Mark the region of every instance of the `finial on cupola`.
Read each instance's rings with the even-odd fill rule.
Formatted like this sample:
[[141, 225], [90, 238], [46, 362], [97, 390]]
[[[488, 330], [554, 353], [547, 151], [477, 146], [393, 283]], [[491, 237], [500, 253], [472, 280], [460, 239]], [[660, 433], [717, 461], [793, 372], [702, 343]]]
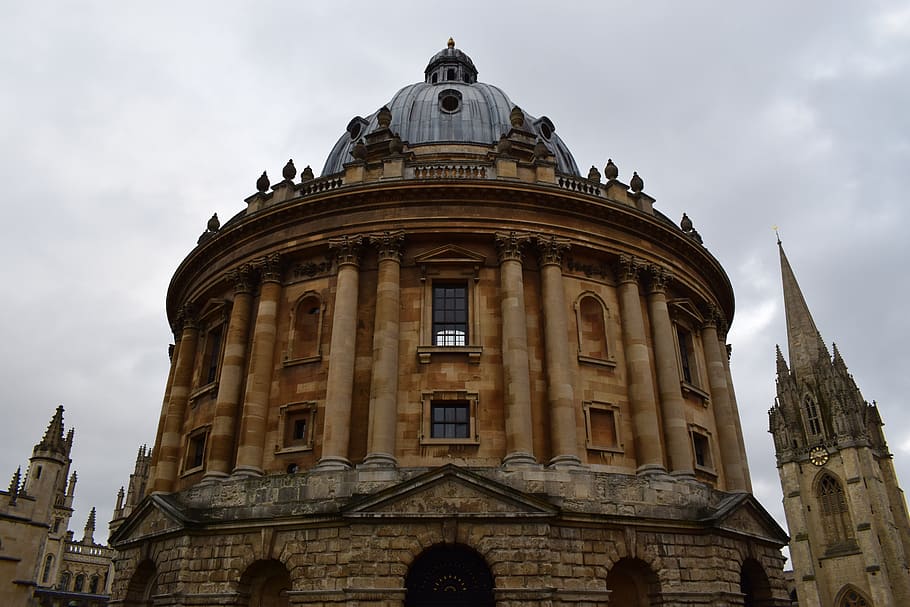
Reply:
[[451, 49], [455, 47], [455, 42], [452, 36], [448, 40], [447, 44], [447, 48]]
[[379, 128], [384, 129], [388, 129], [391, 123], [392, 117], [391, 111], [388, 106], [383, 106], [378, 112], [377, 116], [377, 120]]
[[314, 174], [312, 169], [308, 164], [301, 173], [301, 181], [310, 181], [314, 179]]
[[684, 211], [680, 224], [681, 229], [685, 232], [690, 232], [693, 228], [693, 224], [691, 220]]
[[268, 190], [270, 186], [270, 182], [266, 171], [263, 171], [262, 175], [257, 179], [256, 184], [256, 188], [260, 193], [264, 193]]
[[618, 167], [613, 163], [612, 159], [608, 159], [607, 163], [604, 169], [604, 176], [609, 180], [613, 180], [617, 179], [618, 175]]
[[520, 128], [523, 126], [525, 118], [524, 112], [517, 106], [514, 106], [510, 113], [510, 117], [509, 117], [512, 128]]
[[596, 167], [592, 165], [590, 169], [587, 177], [589, 181], [597, 182], [600, 183], [601, 175], [599, 171]]
[[285, 180], [292, 181], [295, 177], [297, 172], [292, 159], [289, 160], [282, 170], [282, 174]]
[[643, 179], [636, 173], [638, 172], [633, 172], [633, 176], [630, 182], [630, 187], [633, 192], [640, 193], [644, 188], [644, 184]]
[[216, 213], [214, 213], [207, 223], [207, 229], [212, 232], [218, 231], [220, 228], [220, 221]]

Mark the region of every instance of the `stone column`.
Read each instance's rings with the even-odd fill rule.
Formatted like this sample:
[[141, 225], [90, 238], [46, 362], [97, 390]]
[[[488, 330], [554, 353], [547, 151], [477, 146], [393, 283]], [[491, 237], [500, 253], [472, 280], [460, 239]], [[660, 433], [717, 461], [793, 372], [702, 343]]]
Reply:
[[632, 416], [634, 439], [638, 465], [637, 472], [643, 474], [665, 472], [663, 452], [658, 421], [657, 406], [651, 371], [651, 365], [642, 312], [638, 281], [640, 261], [629, 255], [621, 255], [617, 271], [623, 340], [625, 351], [628, 390]]
[[736, 425], [727, 384], [727, 378], [723, 358], [726, 354], [721, 352], [715, 317], [717, 310], [712, 307], [702, 327], [701, 334], [705, 355], [710, 392], [718, 436], [719, 448], [722, 460], [727, 491], [746, 491], [746, 486], [741, 461], [741, 456], [737, 436]]
[[397, 423], [398, 419], [397, 409], [399, 334], [400, 262], [400, 249], [404, 234], [399, 231], [372, 235], [369, 239], [377, 245], [379, 256], [375, 319], [373, 341], [373, 363], [370, 396], [368, 452], [363, 465], [381, 467], [393, 467], [397, 465], [395, 456]]
[[146, 495], [152, 488], [152, 483], [156, 477], [157, 473], [157, 465], [160, 453], [160, 448], [168, 407], [170, 400], [170, 393], [173, 382], [175, 372], [177, 357], [177, 348], [179, 344], [179, 337], [175, 334], [175, 344], [169, 344], [168, 351], [170, 366], [160, 413], [158, 426], [149, 469], [149, 483], [147, 484]]
[[666, 286], [672, 276], [664, 267], [653, 265], [649, 267], [650, 281], [648, 302], [662, 418], [670, 470], [672, 474], [694, 478], [693, 459], [692, 448], [685, 416], [685, 402], [682, 395], [673, 327], [669, 314], [666, 297]]
[[351, 404], [353, 392], [359, 275], [359, 267], [363, 238], [359, 236], [343, 237], [330, 240], [330, 247], [336, 251], [338, 270], [333, 316], [325, 404], [325, 418], [323, 435], [322, 456], [317, 465], [319, 469], [337, 470], [351, 468], [348, 456]]
[[730, 366], [730, 360], [732, 353], [732, 346], [726, 343], [727, 329], [726, 322], [719, 327], [718, 335], [719, 334], [720, 345], [727, 383], [732, 409], [733, 419], [737, 433], [737, 441], [741, 456], [741, 465], [745, 483], [744, 490], [752, 494], [751, 477], [748, 462], [747, 454], [745, 446], [741, 422]]
[[549, 465], [555, 467], [577, 467], [581, 465], [578, 449], [575, 399], [570, 367], [567, 311], [561, 265], [563, 253], [569, 248], [568, 242], [552, 237], [539, 237], [537, 241], [540, 263], [548, 395], [550, 409], [552, 456]]
[[228, 273], [228, 278], [234, 285], [234, 300], [228, 325], [211, 433], [207, 471], [203, 478], [203, 482], [226, 478], [231, 471], [232, 460], [243, 380], [243, 375], [247, 361], [247, 344], [252, 303], [253, 277], [252, 267], [248, 264]]
[[507, 466], [534, 465], [536, 461], [533, 455], [532, 428], [530, 397], [530, 379], [522, 270], [522, 248], [529, 240], [528, 235], [516, 232], [497, 233], [495, 237], [500, 260], [502, 328], [502, 360], [504, 379], [503, 387], [506, 418], [506, 445], [507, 453], [502, 463]]
[[260, 259], [254, 263], [258, 267], [261, 281], [260, 296], [256, 316], [250, 356], [250, 369], [247, 377], [236, 465], [233, 471], [234, 476], [257, 476], [263, 474], [262, 466], [269, 396], [274, 370], [274, 353], [277, 329], [277, 313], [282, 290], [281, 279], [280, 256], [276, 253]]
[[151, 492], [172, 492], [174, 488], [179, 469], [180, 450], [185, 413], [191, 387], [199, 332], [193, 310], [188, 304], [180, 312], [176, 323], [180, 326], [173, 380], [170, 389], [170, 395], [161, 438], [157, 448], [159, 454], [156, 471], [156, 476], [153, 481]]

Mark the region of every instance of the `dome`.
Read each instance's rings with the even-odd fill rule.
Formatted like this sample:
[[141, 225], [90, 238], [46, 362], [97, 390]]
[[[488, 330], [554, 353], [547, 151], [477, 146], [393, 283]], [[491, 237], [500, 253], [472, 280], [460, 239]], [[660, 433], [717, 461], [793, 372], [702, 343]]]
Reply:
[[[426, 67], [424, 82], [412, 84], [399, 90], [387, 104], [392, 116], [390, 129], [411, 146], [433, 143], [467, 143], [492, 146], [511, 130], [510, 115], [515, 105], [501, 89], [495, 86], [477, 81], [477, 71], [472, 60], [466, 53], [454, 47], [454, 42], [450, 38], [448, 47], [433, 56]], [[365, 135], [378, 127], [378, 110], [366, 118], [358, 116], [352, 119], [327, 158], [321, 175], [326, 176], [342, 171], [344, 164], [352, 161], [352, 149]], [[525, 113], [521, 129], [535, 135], [554, 155], [558, 172], [580, 175], [572, 154], [557, 134], [553, 122], [545, 116], [537, 118]]]

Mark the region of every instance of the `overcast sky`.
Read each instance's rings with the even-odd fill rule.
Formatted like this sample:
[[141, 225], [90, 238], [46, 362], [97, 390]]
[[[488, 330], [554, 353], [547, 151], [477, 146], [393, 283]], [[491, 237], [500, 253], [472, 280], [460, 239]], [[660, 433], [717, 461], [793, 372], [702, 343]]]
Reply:
[[168, 280], [216, 211], [223, 221], [240, 211], [263, 169], [276, 179], [288, 158], [319, 173], [333, 144], [353, 116], [371, 114], [404, 85], [421, 80], [427, 60], [452, 37], [474, 60], [481, 81], [496, 84], [532, 116], [549, 116], [584, 172], [613, 158], [625, 182], [637, 170], [659, 209], [676, 221], [686, 212], [733, 281], [738, 306], [730, 336], [734, 377], [756, 495], [785, 527], [767, 415], [774, 398], [774, 344], [786, 344], [777, 249], [772, 228], [775, 224], [826, 343], [836, 342], [867, 400], [878, 402], [901, 480], [910, 483], [910, 440], [905, 399], [910, 390], [910, 324], [906, 308], [910, 172], [910, 3], [904, 2], [407, 2], [83, 2], [49, 3], [0, 0], [0, 181], [3, 185], [0, 239], [2, 297], [0, 367], [0, 472], [7, 480], [29, 457], [59, 402], [64, 404], [66, 427], [75, 427], [74, 469], [78, 471], [76, 510], [71, 527], [79, 538], [90, 507], [98, 507], [98, 539], [104, 540], [117, 489], [128, 481], [139, 445], [153, 443], [168, 368], [167, 347], [172, 338], [163, 309]]

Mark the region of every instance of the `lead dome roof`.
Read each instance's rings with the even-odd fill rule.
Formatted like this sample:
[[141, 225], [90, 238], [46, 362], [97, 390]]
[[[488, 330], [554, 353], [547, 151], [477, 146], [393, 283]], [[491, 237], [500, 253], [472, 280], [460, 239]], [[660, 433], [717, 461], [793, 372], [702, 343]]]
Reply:
[[[391, 112], [392, 120], [389, 128], [411, 146], [429, 143], [471, 143], [494, 146], [511, 129], [510, 114], [515, 105], [501, 89], [495, 86], [477, 81], [477, 71], [470, 57], [454, 45], [454, 41], [450, 39], [447, 47], [434, 55], [427, 64], [424, 82], [408, 85], [398, 91], [387, 105]], [[351, 120], [345, 132], [336, 143], [327, 159], [322, 172], [323, 176], [341, 172], [344, 164], [353, 160], [352, 149], [366, 134], [378, 128], [377, 110], [366, 118], [358, 116]], [[558, 172], [580, 175], [572, 154], [558, 135], [552, 122], [545, 116], [538, 119], [526, 113], [523, 129], [537, 135], [555, 157]]]

